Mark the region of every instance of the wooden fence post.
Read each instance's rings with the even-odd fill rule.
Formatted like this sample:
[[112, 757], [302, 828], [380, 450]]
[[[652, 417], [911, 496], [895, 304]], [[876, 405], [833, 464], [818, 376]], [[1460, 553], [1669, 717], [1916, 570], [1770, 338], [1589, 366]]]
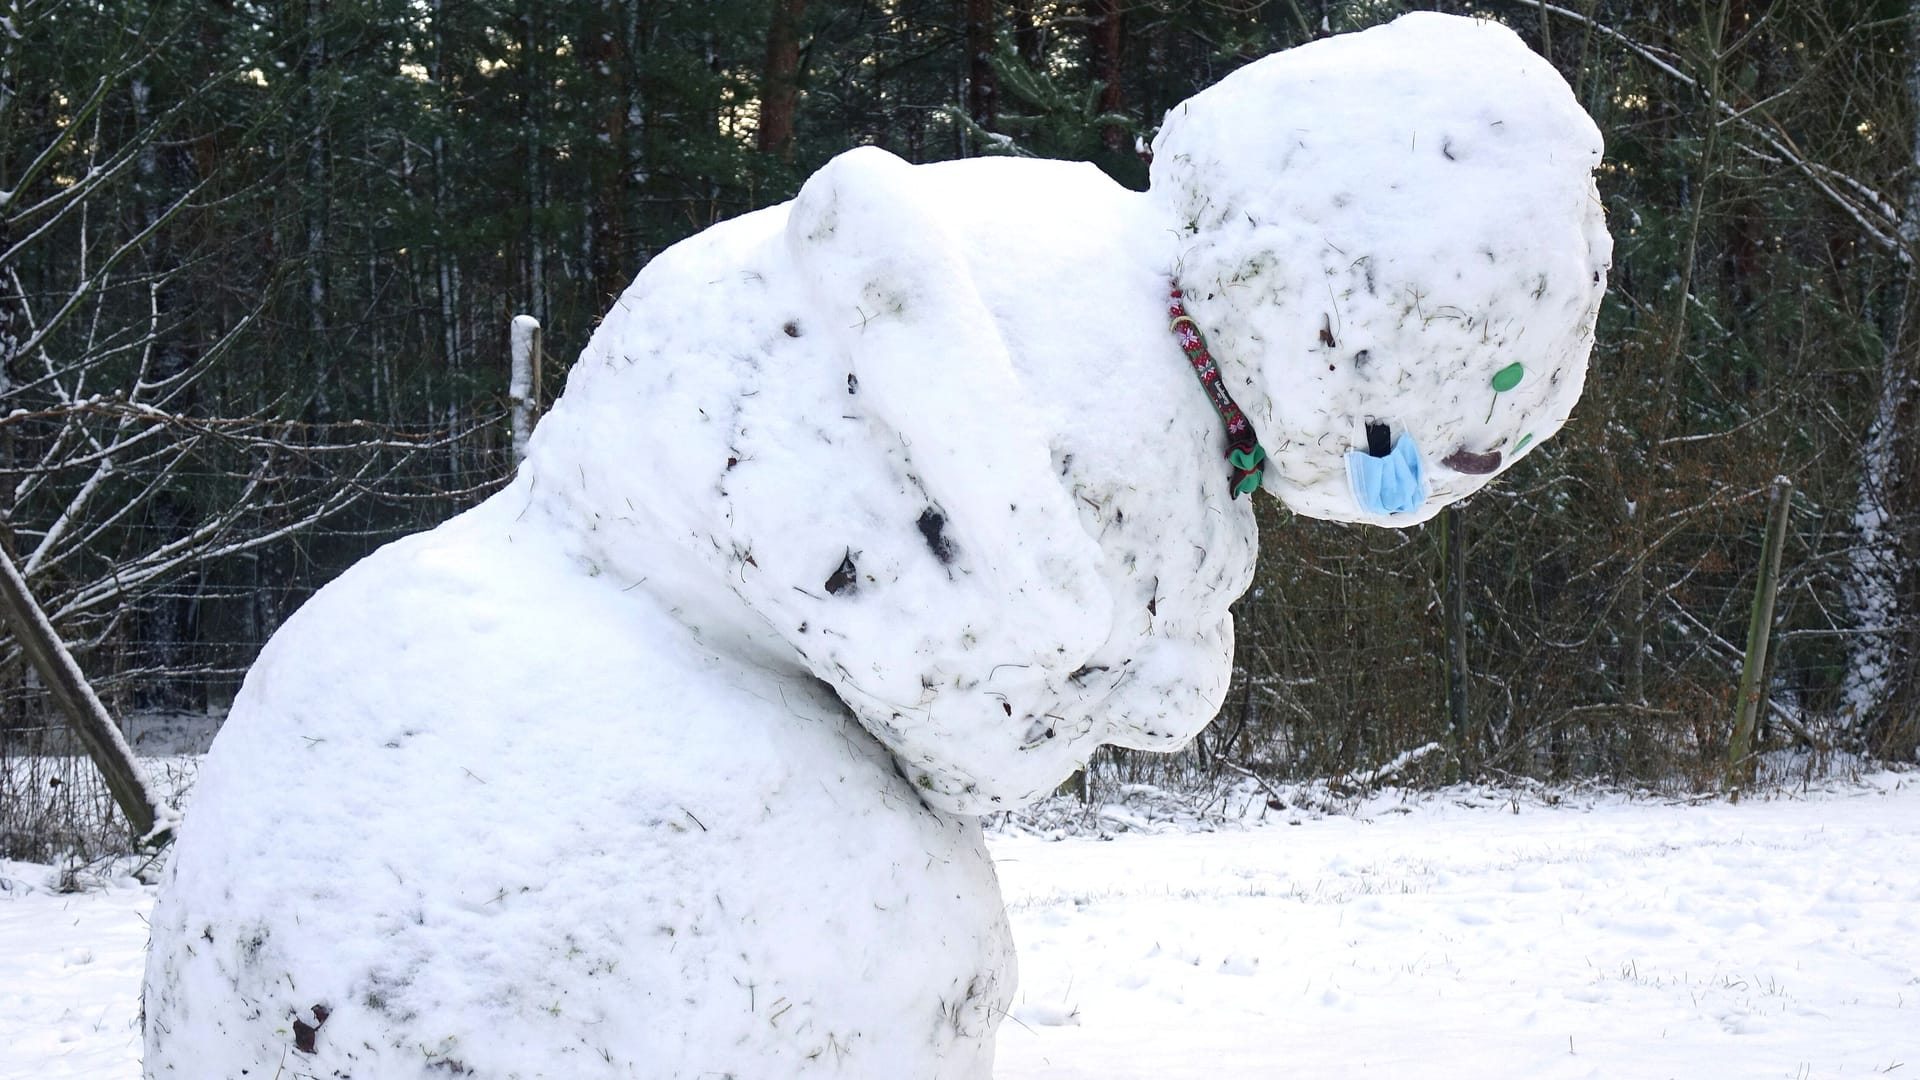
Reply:
[[1760, 706], [1766, 697], [1765, 671], [1781, 558], [1793, 484], [1786, 477], [1776, 477], [1772, 488], [1759, 576], [1754, 597], [1728, 761], [1726, 783], [1729, 789], [1737, 789], [1740, 783], [1751, 782], [1755, 769], [1752, 747]]
[[157, 850], [172, 839], [174, 815], [155, 794], [121, 733], [35, 599], [11, 556], [0, 548], [0, 614], [59, 709], [67, 716], [128, 822], [136, 842]]
[[1443, 617], [1445, 641], [1444, 650], [1449, 741], [1448, 782], [1460, 780], [1467, 769], [1477, 766], [1467, 758], [1478, 753], [1469, 723], [1465, 630], [1465, 531], [1458, 505], [1450, 505], [1441, 512], [1440, 525], [1443, 568]]
[[541, 325], [534, 317], [522, 314], [513, 317], [510, 328], [511, 368], [509, 395], [511, 403], [512, 457], [516, 467], [524, 460], [530, 435], [538, 414], [540, 389]]

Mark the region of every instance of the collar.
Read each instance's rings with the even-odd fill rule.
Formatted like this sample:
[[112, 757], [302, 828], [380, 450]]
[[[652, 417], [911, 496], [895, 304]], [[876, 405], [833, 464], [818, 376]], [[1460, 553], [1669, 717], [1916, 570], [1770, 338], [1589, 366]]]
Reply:
[[1230, 467], [1229, 480], [1233, 498], [1254, 492], [1261, 484], [1266, 456], [1251, 423], [1227, 390], [1218, 365], [1211, 353], [1197, 324], [1185, 311], [1182, 290], [1176, 281], [1172, 286], [1168, 311], [1172, 331], [1214, 409], [1225, 427], [1228, 445], [1225, 455]]

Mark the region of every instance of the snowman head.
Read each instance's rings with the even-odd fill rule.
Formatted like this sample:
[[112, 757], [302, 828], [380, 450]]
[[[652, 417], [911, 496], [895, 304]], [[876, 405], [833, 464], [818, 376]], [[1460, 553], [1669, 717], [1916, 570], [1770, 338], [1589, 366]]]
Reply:
[[1255, 422], [1269, 457], [1262, 486], [1305, 516], [1395, 526], [1415, 524], [1486, 484], [1565, 424], [1581, 392], [1612, 247], [1591, 174], [1601, 157], [1602, 138], [1562, 78], [1511, 31], [1496, 22], [1421, 13], [1375, 28], [1306, 45], [1256, 62], [1170, 111], [1154, 147], [1151, 193], [1179, 239], [1176, 278], [1239, 403]]

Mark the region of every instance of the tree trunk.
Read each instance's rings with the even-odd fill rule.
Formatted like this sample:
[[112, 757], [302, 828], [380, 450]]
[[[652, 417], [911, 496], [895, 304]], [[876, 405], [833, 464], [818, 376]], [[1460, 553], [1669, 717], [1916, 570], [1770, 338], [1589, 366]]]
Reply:
[[436, 107], [437, 118], [431, 143], [431, 165], [433, 173], [433, 232], [435, 240], [434, 265], [438, 306], [437, 334], [449, 387], [458, 382], [459, 352], [453, 256], [445, 231], [450, 199], [445, 131], [452, 114], [450, 103], [452, 95], [446, 55], [446, 25], [445, 0], [434, 0], [432, 20], [432, 50], [430, 54], [430, 77], [437, 88]]
[[[135, 701], [146, 705], [180, 709], [194, 704], [195, 684], [178, 674], [191, 666], [190, 656], [197, 641], [197, 590], [184, 586], [152, 600], [140, 616], [141, 634], [148, 641], [156, 666], [166, 673], [146, 681]], [[151, 378], [160, 381], [178, 379], [193, 362], [186, 340], [193, 336], [181, 281], [184, 257], [176, 248], [175, 231], [157, 231], [147, 249], [151, 313]], [[190, 144], [174, 140], [156, 140], [143, 147], [138, 158], [135, 203], [142, 225], [154, 228], [174, 195], [191, 188], [197, 178]], [[183, 540], [198, 521], [192, 491], [169, 487], [155, 493], [148, 514], [149, 524], [164, 544]], [[143, 128], [151, 119], [153, 85], [137, 76], [129, 84], [131, 112]], [[177, 398], [174, 407], [191, 411], [197, 402], [196, 387], [189, 385]], [[220, 46], [210, 27], [203, 31], [201, 44], [214, 56]], [[324, 409], [327, 392], [322, 368], [318, 400]], [[324, 269], [324, 251], [311, 256]], [[31, 574], [36, 560], [30, 558], [25, 569]]]
[[[1102, 117], [1119, 114], [1124, 106], [1122, 12], [1120, 0], [1093, 0], [1094, 23], [1091, 50], [1095, 71], [1101, 81], [1101, 91], [1097, 100]], [[1101, 141], [1106, 150], [1117, 153], [1126, 149], [1126, 130], [1117, 123], [1103, 122], [1101, 126]]]
[[968, 109], [971, 122], [984, 131], [995, 131], [997, 126], [997, 84], [992, 62], [995, 47], [993, 0], [964, 0], [965, 34], [968, 59]]
[[328, 249], [329, 245], [331, 165], [330, 133], [326, 119], [327, 89], [321, 85], [321, 75], [329, 62], [326, 39], [327, 0], [309, 0], [306, 11], [307, 46], [303, 55], [308, 130], [306, 171], [307, 195], [307, 318], [314, 393], [311, 412], [317, 422], [330, 422], [333, 413], [330, 386], [332, 375], [332, 356], [328, 333], [330, 286]]
[[[1920, 505], [1920, 486], [1910, 474], [1918, 450], [1910, 433], [1916, 410], [1913, 330], [1920, 294], [1914, 283], [1914, 261], [1920, 258], [1920, 172], [1910, 172], [1901, 221], [1899, 261], [1892, 305], [1894, 323], [1883, 358], [1876, 411], [1863, 443], [1853, 522], [1859, 538], [1853, 546], [1847, 596], [1858, 632], [1850, 640], [1848, 673], [1843, 685], [1842, 720], [1878, 749], [1898, 757], [1910, 756], [1916, 731], [1915, 708], [1920, 702], [1909, 642], [1914, 614], [1909, 602], [1917, 583], [1909, 566], [1916, 538], [1908, 534]], [[1913, 120], [1909, 161], [1920, 165], [1920, 0], [1910, 0], [1906, 91]]]
[[804, 13], [805, 0], [776, 0], [769, 30], [757, 140], [758, 150], [789, 162], [792, 158], [798, 87], [799, 47], [799, 25]]
[[1013, 0], [1012, 9], [1015, 49], [1020, 59], [1028, 68], [1038, 69], [1042, 60], [1042, 35], [1035, 15], [1033, 0]]
[[628, 47], [623, 0], [606, 0], [601, 11], [601, 20], [587, 36], [580, 52], [588, 75], [604, 69], [611, 79], [598, 109], [600, 146], [596, 148], [591, 176], [593, 188], [589, 195], [588, 257], [584, 260], [592, 281], [592, 296], [599, 305], [621, 292], [633, 271], [626, 248], [626, 163], [628, 159], [629, 89], [634, 73]]
[[539, 16], [545, 5], [529, 2], [522, 19], [525, 98], [522, 103], [527, 165], [525, 177], [527, 224], [524, 241], [528, 255], [527, 264], [528, 312], [544, 325], [547, 321], [546, 300], [546, 255], [547, 155], [544, 105], [548, 89], [544, 76], [543, 49], [547, 36], [545, 19]]

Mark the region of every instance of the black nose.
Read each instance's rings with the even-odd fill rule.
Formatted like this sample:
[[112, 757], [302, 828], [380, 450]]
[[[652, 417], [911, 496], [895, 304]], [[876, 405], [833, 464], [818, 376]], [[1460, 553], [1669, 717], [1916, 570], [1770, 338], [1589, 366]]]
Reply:
[[1459, 473], [1475, 475], [1484, 475], [1496, 472], [1500, 467], [1503, 455], [1497, 450], [1477, 454], [1462, 447], [1441, 460], [1441, 464]]
[[1366, 421], [1365, 426], [1369, 457], [1384, 458], [1391, 454], [1391, 429], [1389, 424]]

